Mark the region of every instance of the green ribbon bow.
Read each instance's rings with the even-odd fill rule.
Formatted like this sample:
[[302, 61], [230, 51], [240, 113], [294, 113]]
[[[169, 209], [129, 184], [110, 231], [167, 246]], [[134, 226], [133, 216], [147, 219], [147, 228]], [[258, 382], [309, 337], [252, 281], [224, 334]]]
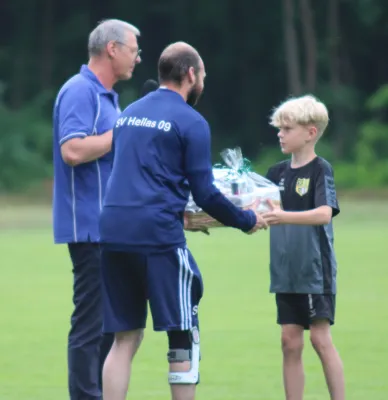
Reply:
[[238, 169], [232, 168], [220, 163], [214, 164], [213, 168], [229, 170], [227, 175], [225, 179], [228, 180], [235, 179], [236, 175], [240, 176], [247, 173], [252, 171], [251, 162], [251, 161], [246, 158], [242, 158], [242, 164]]

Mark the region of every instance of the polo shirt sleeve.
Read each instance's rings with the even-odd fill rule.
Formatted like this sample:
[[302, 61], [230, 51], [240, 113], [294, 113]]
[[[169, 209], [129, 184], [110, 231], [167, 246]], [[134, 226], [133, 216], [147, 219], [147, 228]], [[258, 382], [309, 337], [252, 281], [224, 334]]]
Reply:
[[63, 144], [69, 140], [75, 138], [82, 138], [93, 134], [95, 118], [97, 112], [96, 108], [97, 106], [93, 92], [89, 87], [80, 87], [73, 85], [66, 89], [60, 98], [58, 107], [59, 129], [59, 145]]

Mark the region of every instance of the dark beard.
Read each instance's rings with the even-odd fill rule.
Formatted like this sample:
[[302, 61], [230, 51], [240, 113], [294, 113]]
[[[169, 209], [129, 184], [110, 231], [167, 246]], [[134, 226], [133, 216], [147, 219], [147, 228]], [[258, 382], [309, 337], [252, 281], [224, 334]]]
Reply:
[[196, 105], [201, 95], [201, 94], [196, 86], [193, 86], [188, 94], [187, 99], [187, 104], [193, 107]]

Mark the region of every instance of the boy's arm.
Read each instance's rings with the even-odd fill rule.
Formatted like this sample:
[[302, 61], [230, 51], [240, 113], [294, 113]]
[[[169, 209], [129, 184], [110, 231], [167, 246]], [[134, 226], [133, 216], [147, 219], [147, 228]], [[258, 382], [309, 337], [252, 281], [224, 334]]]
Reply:
[[332, 208], [328, 206], [321, 206], [312, 210], [304, 211], [286, 211], [282, 210], [279, 206], [274, 205], [271, 200], [267, 200], [271, 208], [271, 211], [263, 214], [264, 221], [265, 219], [269, 225], [285, 224], [306, 225], [324, 225], [329, 223], [332, 217]]
[[276, 206], [271, 202], [269, 202], [272, 210], [269, 212], [264, 214], [263, 217], [270, 225], [279, 224], [313, 225], [325, 225], [330, 223], [331, 219], [340, 212], [337, 199], [332, 168], [328, 165], [321, 165], [315, 177], [314, 198], [314, 209], [305, 211], [285, 211]]

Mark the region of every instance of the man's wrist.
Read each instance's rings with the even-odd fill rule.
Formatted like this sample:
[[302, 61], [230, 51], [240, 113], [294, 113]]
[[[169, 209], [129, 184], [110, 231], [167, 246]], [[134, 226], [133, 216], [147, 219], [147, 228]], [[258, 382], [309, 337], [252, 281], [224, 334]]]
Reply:
[[249, 218], [249, 222], [246, 225], [242, 230], [244, 232], [250, 232], [255, 226], [257, 222], [257, 220], [256, 213], [252, 210], [247, 210], [243, 213]]

